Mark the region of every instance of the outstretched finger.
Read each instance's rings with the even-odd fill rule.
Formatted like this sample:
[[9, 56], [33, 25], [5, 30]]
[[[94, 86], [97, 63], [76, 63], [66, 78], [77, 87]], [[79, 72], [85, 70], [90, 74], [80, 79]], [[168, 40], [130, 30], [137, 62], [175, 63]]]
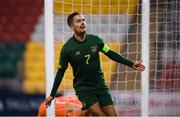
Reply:
[[141, 68], [137, 67], [137, 69], [136, 67], [137, 71], [142, 71]]
[[134, 68], [135, 70], [140, 71], [144, 71], [145, 67], [144, 69], [144, 66], [138, 66]]
[[140, 69], [144, 70], [145, 68], [145, 66], [141, 64], [139, 67]]

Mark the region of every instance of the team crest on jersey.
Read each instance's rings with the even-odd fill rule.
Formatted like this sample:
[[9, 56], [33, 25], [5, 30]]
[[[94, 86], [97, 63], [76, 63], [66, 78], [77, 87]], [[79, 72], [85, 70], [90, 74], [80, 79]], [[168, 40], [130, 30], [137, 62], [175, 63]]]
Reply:
[[80, 51], [76, 51], [75, 54], [76, 56], [80, 55]]
[[94, 54], [97, 50], [97, 45], [91, 47], [91, 50]]

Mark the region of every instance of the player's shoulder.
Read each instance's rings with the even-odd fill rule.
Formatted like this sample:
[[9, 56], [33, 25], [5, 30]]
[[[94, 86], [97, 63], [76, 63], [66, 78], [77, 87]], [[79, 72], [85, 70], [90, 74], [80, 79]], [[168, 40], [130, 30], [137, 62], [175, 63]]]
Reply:
[[70, 37], [64, 44], [62, 48], [62, 49], [67, 51], [67, 50], [71, 48], [73, 42], [73, 38], [72, 40], [73, 37]]
[[74, 41], [73, 40], [73, 36], [71, 37], [65, 42], [64, 46], [66, 46], [71, 45]]

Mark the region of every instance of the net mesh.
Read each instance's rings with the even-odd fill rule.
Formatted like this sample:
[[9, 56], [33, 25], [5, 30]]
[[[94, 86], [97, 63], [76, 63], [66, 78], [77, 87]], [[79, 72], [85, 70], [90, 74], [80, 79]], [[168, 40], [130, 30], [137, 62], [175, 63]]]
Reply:
[[[134, 19], [136, 14], [131, 14], [137, 12], [137, 2], [136, 0], [126, 1], [117, 1], [113, 0], [109, 1], [110, 0], [96, 1], [97, 0], [87, 1], [80, 0], [74, 1], [60, 1], [56, 0], [54, 6], [54, 16], [55, 32], [54, 30], [55, 38], [55, 45], [59, 45], [60, 48], [60, 44], [56, 44], [57, 42], [61, 43], [65, 43], [70, 36], [72, 36], [72, 32], [68, 26], [66, 22], [66, 19], [67, 15], [74, 11], [77, 11], [85, 15], [86, 20], [87, 24], [87, 31], [88, 33], [97, 34], [101, 36], [108, 44], [112, 49], [118, 52], [122, 51], [123, 46], [124, 46], [129, 43], [129, 36], [128, 38], [129, 33], [129, 29], [131, 29], [130, 22], [131, 23], [133, 23], [131, 25], [137, 25], [137, 22], [133, 22], [133, 17]], [[113, 71], [115, 74], [118, 70], [119, 66], [115, 63], [111, 61], [101, 54], [102, 66], [103, 71], [109, 71], [110, 75]], [[131, 43], [138, 43], [137, 38], [136, 38], [134, 42]], [[56, 60], [56, 66], [58, 62], [58, 56]], [[59, 49], [58, 47], [57, 52], [55, 53], [59, 53]], [[136, 47], [134, 53], [137, 53]], [[118, 8], [121, 3], [122, 7]], [[125, 54], [128, 52], [124, 52], [121, 54]], [[107, 82], [111, 82], [108, 79]], [[57, 55], [59, 54], [54, 54]], [[112, 64], [107, 64], [110, 63]], [[106, 78], [109, 79], [111, 78]]]

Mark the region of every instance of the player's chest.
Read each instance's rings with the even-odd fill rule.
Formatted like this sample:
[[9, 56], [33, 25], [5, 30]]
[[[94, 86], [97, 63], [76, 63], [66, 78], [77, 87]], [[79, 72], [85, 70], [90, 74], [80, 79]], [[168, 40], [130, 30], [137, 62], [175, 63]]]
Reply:
[[89, 62], [95, 59], [99, 56], [99, 48], [98, 44], [86, 44], [78, 46], [75, 48], [69, 53], [70, 57], [70, 59], [69, 57], [70, 61], [78, 63], [81, 62], [85, 62], [83, 63], [89, 64]]

